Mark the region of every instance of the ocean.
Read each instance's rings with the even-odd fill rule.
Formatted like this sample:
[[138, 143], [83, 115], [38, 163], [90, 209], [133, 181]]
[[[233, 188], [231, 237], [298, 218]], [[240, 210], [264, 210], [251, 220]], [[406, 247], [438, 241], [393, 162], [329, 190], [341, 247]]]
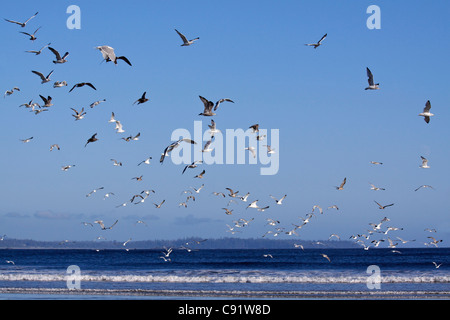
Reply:
[[224, 249], [188, 251], [184, 249], [174, 249], [168, 254], [165, 249], [153, 250], [29, 249], [0, 249], [0, 299], [49, 299], [53, 300], [90, 299], [283, 299], [450, 299], [450, 248], [403, 248], [393, 252], [390, 248], [360, 249], [294, 249]]

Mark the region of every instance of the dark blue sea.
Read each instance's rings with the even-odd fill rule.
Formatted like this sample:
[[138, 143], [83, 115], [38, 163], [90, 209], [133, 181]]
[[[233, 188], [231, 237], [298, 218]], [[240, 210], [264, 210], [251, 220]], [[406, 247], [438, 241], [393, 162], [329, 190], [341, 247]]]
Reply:
[[448, 299], [450, 295], [450, 248], [403, 248], [397, 251], [386, 248], [366, 250], [360, 249], [295, 249], [200, 250], [189, 252], [183, 249], [173, 249], [166, 259], [162, 250], [129, 250], [25, 249], [0, 249], [0, 299], [198, 299], [226, 299], [230, 298], [243, 299], [343, 299], [362, 298], [366, 299], [417, 298]]

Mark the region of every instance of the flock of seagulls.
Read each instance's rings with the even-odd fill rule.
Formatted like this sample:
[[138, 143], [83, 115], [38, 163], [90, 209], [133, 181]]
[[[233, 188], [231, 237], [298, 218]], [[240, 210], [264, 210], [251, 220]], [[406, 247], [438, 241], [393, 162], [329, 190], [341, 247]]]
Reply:
[[[244, 209], [254, 210], [258, 212], [270, 211], [271, 205], [267, 202], [261, 206], [258, 199], [251, 199], [251, 192], [241, 193], [232, 188], [228, 187], [224, 190], [210, 192], [215, 196], [221, 198], [227, 198], [229, 204], [220, 206], [223, 213], [234, 218], [237, 208], [230, 208], [231, 205], [239, 205], [239, 201], [246, 204]], [[403, 230], [403, 228], [389, 226], [383, 231], [382, 226], [390, 220], [386, 217], [379, 222], [368, 224], [373, 228], [365, 234], [352, 235], [350, 238], [355, 240], [367, 250], [371, 246], [376, 247], [387, 240], [390, 248], [396, 248], [399, 240], [402, 244], [413, 240], [404, 240], [398, 237], [395, 241], [390, 238], [373, 240], [370, 244], [366, 244], [362, 239], [368, 240], [374, 233], [387, 234], [394, 231]], [[318, 205], [314, 205], [311, 211], [304, 216], [298, 224], [292, 223], [292, 228], [280, 227], [280, 220], [273, 218], [266, 218], [267, 225], [273, 228], [262, 234], [262, 238], [268, 235], [276, 236], [283, 234], [290, 236], [294, 236], [314, 218], [318, 214], [323, 216], [324, 210]], [[220, 105], [225, 102], [236, 103], [231, 98], [222, 98], [214, 102], [199, 95], [200, 100], [203, 105], [203, 111], [197, 115], [207, 117], [215, 117]], [[117, 56], [114, 48], [106, 45], [94, 47], [102, 53], [103, 61], [118, 64], [119, 60], [124, 61], [129, 67], [134, 66], [126, 56]], [[41, 105], [32, 101], [20, 105], [30, 109], [37, 115], [49, 109], [53, 105], [51, 96], [39, 95], [42, 101]], [[40, 56], [46, 48], [55, 56], [54, 64], [63, 64], [68, 63], [69, 52], [61, 54], [48, 43], [38, 50], [25, 51]], [[151, 195], [155, 194], [155, 190], [144, 190], [140, 193], [132, 195], [131, 199], [116, 206], [117, 209], [131, 204], [137, 205], [143, 203]], [[228, 232], [233, 234], [242, 232], [256, 217], [245, 219], [241, 217], [232, 221], [232, 225], [227, 224]], [[196, 141], [189, 139], [181, 139], [169, 144], [162, 152], [159, 161], [161, 165], [174, 149], [185, 143], [193, 145]], [[192, 187], [182, 192], [184, 194], [189, 194], [185, 200], [179, 203], [179, 207], [188, 207], [188, 203], [196, 201], [196, 197], [206, 185], [202, 184], [199, 188]], [[212, 152], [211, 144], [215, 133], [219, 131], [215, 121], [211, 118], [210, 132], [212, 137], [203, 147], [202, 152]], [[374, 82], [374, 77], [370, 69], [366, 68], [368, 85], [364, 90], [380, 90], [380, 84]], [[102, 220], [96, 220], [93, 223], [84, 221], [82, 225], [92, 227], [97, 223], [103, 231], [110, 230], [118, 224], [119, 219], [107, 227]], [[430, 124], [430, 118], [435, 115], [430, 112], [431, 104], [428, 99], [423, 110], [419, 115], [423, 117], [426, 123]], [[37, 75], [43, 84], [50, 82], [55, 70], [51, 70], [47, 75], [39, 71], [31, 70], [33, 74]], [[272, 199], [273, 206], [282, 206], [288, 195], [283, 193], [281, 197], [269, 195], [266, 200]], [[115, 118], [113, 111], [108, 122], [115, 124], [116, 133], [125, 133], [122, 123]], [[175, 29], [182, 41], [181, 47], [192, 46], [199, 37], [189, 40], [182, 33]], [[88, 87], [96, 91], [97, 89], [91, 82], [81, 82], [73, 85], [68, 92], [73, 92], [76, 88]], [[82, 120], [86, 114], [84, 107], [79, 110], [71, 108], [76, 122]], [[5, 19], [9, 23], [16, 24], [23, 28], [34, 18], [39, 14], [37, 12], [24, 22]], [[259, 124], [254, 124], [249, 127], [255, 135], [255, 139], [260, 141], [266, 137], [259, 134]], [[202, 165], [203, 161], [195, 161], [185, 167], [180, 174], [184, 174], [189, 169], [195, 169]], [[324, 34], [318, 42], [305, 44], [316, 49], [322, 46], [328, 34]], [[147, 92], [143, 92], [140, 98], [134, 101], [133, 105], [140, 105], [148, 102]], [[431, 237], [427, 237], [430, 241], [424, 245], [437, 247], [442, 240]], [[86, 140], [84, 148], [98, 140], [98, 134], [94, 133]], [[33, 33], [21, 32], [29, 37], [33, 43], [37, 39], [36, 34], [42, 27], [38, 27]], [[165, 262], [169, 262], [173, 249], [171, 248], [165, 251], [161, 257]], [[139, 140], [140, 133], [121, 138], [127, 142]], [[206, 170], [203, 169], [192, 178], [199, 179], [206, 179]], [[4, 99], [20, 90], [17, 86], [5, 92]], [[54, 89], [69, 86], [66, 81], [54, 82]], [[167, 200], [163, 199], [157, 202], [153, 202], [155, 209], [161, 209]], [[138, 166], [151, 164], [152, 155], [136, 164]], [[336, 190], [343, 191], [348, 179], [345, 177], [339, 186], [335, 186]], [[420, 167], [425, 169], [430, 168], [427, 159], [421, 156], [422, 162]], [[100, 187], [89, 192], [85, 197], [91, 197], [105, 187]], [[380, 210], [384, 210], [394, 204], [383, 205], [374, 200]], [[61, 166], [62, 171], [67, 171], [76, 165], [72, 164]], [[90, 104], [90, 109], [95, 107], [107, 99], [103, 99]], [[340, 211], [339, 205], [333, 204], [326, 209]], [[270, 145], [266, 145], [268, 154], [277, 152]], [[328, 239], [336, 238], [338, 242], [342, 238], [333, 232]], [[371, 190], [378, 191], [386, 190], [371, 184]], [[122, 163], [115, 159], [111, 159], [116, 167], [121, 167]], [[60, 150], [59, 144], [52, 144], [50, 150]], [[255, 149], [251, 147], [245, 148], [255, 157]], [[428, 185], [423, 185], [414, 190], [418, 191], [422, 188], [434, 189]], [[327, 255], [322, 253], [321, 256], [329, 262], [333, 260]], [[138, 182], [143, 181], [143, 175], [132, 178]], [[104, 195], [104, 200], [114, 195], [113, 191]], [[26, 144], [31, 141], [33, 137], [20, 140]], [[371, 161], [372, 165], [383, 165], [383, 162]], [[142, 220], [138, 220], [136, 224], [148, 225]], [[130, 242], [131, 238], [123, 243], [123, 247]], [[204, 240], [198, 240], [196, 244], [201, 244]], [[295, 245], [296, 248], [303, 248], [302, 245]], [[269, 253], [265, 257], [274, 258]], [[191, 249], [184, 247], [187, 251]]]

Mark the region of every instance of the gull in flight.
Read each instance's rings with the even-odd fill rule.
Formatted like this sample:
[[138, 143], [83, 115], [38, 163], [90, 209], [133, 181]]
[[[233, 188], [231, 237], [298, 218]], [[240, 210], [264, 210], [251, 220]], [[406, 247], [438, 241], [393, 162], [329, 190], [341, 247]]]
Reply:
[[215, 133], [217, 133], [221, 131], [217, 129], [216, 128], [216, 124], [214, 120], [212, 118], [211, 120], [211, 125], [209, 125], [207, 126], [211, 129], [210, 130], [211, 137], [213, 137]]
[[95, 134], [91, 136], [92, 137], [88, 139], [85, 145], [85, 147], [90, 143], [97, 141], [98, 139], [96, 138], [97, 134], [96, 132]]
[[253, 125], [248, 128], [252, 129], [253, 134], [254, 133], [259, 132], [259, 124], [255, 124]]
[[438, 231], [435, 229], [426, 228], [426, 229], [423, 230], [425, 231], [432, 232], [436, 233]]
[[191, 40], [187, 40], [187, 38], [181, 33], [176, 29], [175, 30], [182, 40], [183, 42], [184, 43], [180, 46], [189, 46], [193, 44], [194, 42], [195, 41], [201, 39], [198, 37]]
[[165, 200], [163, 200], [160, 204], [152, 203], [155, 205], [156, 209], [162, 208], [161, 207], [165, 202]]
[[437, 264], [437, 263], [433, 261], [432, 263], [433, 263], [436, 269], [440, 267], [442, 264], [443, 263]]
[[84, 110], [84, 106], [81, 110], [81, 111], [78, 112], [76, 109], [72, 108], [70, 109], [72, 110], [76, 113], [74, 114], [71, 115], [75, 118], [75, 121], [80, 120], [84, 118], [84, 115], [86, 115], [86, 112]]
[[321, 253], [322, 257], [326, 258], [329, 262], [331, 262], [330, 258], [325, 254], [322, 253], [322, 255]]
[[202, 152], [211, 152], [215, 149], [210, 148], [210, 144], [211, 146], [213, 135], [212, 138], [206, 142], [202, 150]]
[[344, 188], [345, 183], [346, 185], [346, 178], [344, 178], [344, 179], [340, 186], [339, 187], [337, 186], [334, 187], [338, 190], [343, 190]]
[[27, 143], [31, 141], [33, 138], [34, 137], [29, 137], [31, 138], [24, 139], [20, 139], [20, 141], [24, 142], [22, 143]]
[[148, 157], [148, 158], [140, 162], [138, 165], [139, 166], [144, 163], [145, 164], [149, 165], [150, 163], [150, 159], [151, 161], [152, 157]]
[[58, 144], [54, 144], [50, 146], [50, 151], [53, 151], [53, 149], [57, 148], [55, 149], [60, 150], [60, 146]]
[[8, 90], [6, 91], [4, 97], [12, 95], [14, 92], [15, 91], [19, 91], [21, 90], [17, 87], [12, 88], [14, 89]]
[[384, 209], [386, 208], [394, 205], [394, 203], [386, 205], [384, 205], [384, 206], [377, 202], [378, 201], [373, 201], [379, 206], [379, 209]]
[[67, 62], [67, 60], [66, 59], [69, 54], [69, 52], [67, 52], [61, 57], [60, 53], [58, 51], [51, 47], [48, 47], [48, 48], [55, 56], [56, 58], [57, 59], [52, 62], [55, 64], [62, 64]]
[[419, 116], [423, 116], [426, 123], [429, 123], [430, 121], [430, 117], [434, 116], [435, 115], [430, 112], [431, 106], [431, 104], [429, 100], [426, 103], [425, 108], [424, 108], [422, 113], [419, 114]]
[[26, 32], [19, 32], [26, 35], [30, 37], [30, 40], [34, 42], [37, 39], [35, 35], [37, 32], [41, 27], [40, 27], [36, 29], [33, 34], [30, 34]]
[[56, 81], [53, 85], [54, 88], [62, 87], [67, 86], [67, 82], [65, 81], [60, 81], [62, 82]]
[[194, 178], [198, 178], [202, 179], [204, 176], [204, 175], [206, 172], [204, 169], [201, 173], [195, 176], [194, 177]]
[[250, 208], [254, 208], [258, 209], [259, 207], [256, 203], [260, 200], [256, 200], [252, 202], [246, 207], [246, 209]]
[[[131, 141], [131, 140], [135, 141], [139, 140], [140, 135], [140, 131], [139, 133], [134, 136], [135, 137], [131, 136], [124, 138], [120, 138], [126, 141], [127, 142]], [[117, 125], [117, 120], [116, 123]]]
[[90, 87], [95, 90], [97, 90], [94, 85], [91, 84], [93, 83], [83, 82], [82, 83], [78, 83], [73, 86], [69, 91], [69, 93], [72, 92], [75, 88], [79, 88], [84, 86], [86, 85]]
[[204, 184], [203, 184], [197, 189], [193, 187], [191, 187], [194, 191], [194, 192], [198, 194], [198, 192], [199, 194], [201, 190], [204, 186]]
[[52, 44], [50, 43], [49, 43], [43, 47], [38, 51], [32, 50], [26, 51], [24, 52], [30, 53], [34, 53], [35, 55], [39, 55], [43, 52], [41, 51]]
[[256, 150], [255, 148], [250, 146], [251, 147], [247, 147], [244, 149], [250, 151], [254, 159], [255, 157], [256, 159]]
[[383, 165], [383, 163], [381, 162], [374, 161], [370, 161], [371, 164], [378, 165]]
[[235, 102], [230, 99], [226, 98], [218, 100], [215, 104], [211, 101], [201, 96], [199, 96], [204, 105], [204, 111], [198, 115], [208, 116], [212, 116], [217, 115], [211, 111], [216, 111], [221, 103], [226, 101], [229, 102], [233, 103]]
[[422, 164], [420, 166], [421, 168], [425, 168], [426, 169], [431, 167], [428, 165], [428, 161], [425, 157], [421, 156], [422, 162]]
[[115, 65], [119, 59], [125, 61], [128, 65], [132, 66], [132, 65], [128, 59], [126, 57], [122, 56], [117, 57], [115, 54], [114, 50], [112, 47], [104, 45], [105, 46], [98, 46], [94, 48], [98, 49], [101, 52], [103, 57], [106, 62], [113, 61]]
[[434, 188], [432, 186], [428, 185], [423, 185], [419, 187], [414, 190], [415, 191], [417, 191], [422, 188], [429, 188], [434, 190]]
[[75, 167], [75, 165], [65, 165], [67, 166], [62, 166], [62, 169], [60, 170], [67, 171], [72, 167]]
[[267, 154], [274, 154], [277, 153], [273, 150], [275, 149], [272, 149], [270, 145], [265, 145], [263, 146], [267, 147]]
[[44, 104], [42, 107], [46, 107], [47, 108], [53, 106], [52, 102], [52, 98], [53, 97], [49, 96], [46, 98], [41, 95], [39, 95], [42, 100], [43, 100]]
[[248, 196], [249, 198], [250, 193], [248, 192], [247, 194], [241, 197], [240, 198], [241, 201], [246, 202], [247, 202]]
[[116, 126], [115, 124], [115, 127], [116, 133], [122, 133], [126, 131], [124, 129], [123, 131], [123, 126], [119, 120], [115, 121]]
[[225, 209], [225, 214], [230, 215], [232, 214], [233, 210], [230, 210], [226, 208], [222, 208], [224, 211]]
[[109, 159], [114, 162], [113, 165], [116, 166], [122, 166], [122, 162], [120, 162], [114, 159]]
[[234, 192], [231, 188], [224, 188], [229, 191], [229, 196], [234, 198], [235, 197], [236, 197], [239, 192], [239, 191]]
[[386, 189], [377, 187], [374, 185], [370, 183], [371, 187], [371, 190], [378, 191], [378, 190], [382, 190], [382, 191]]
[[442, 240], [437, 240], [433, 237], [426, 237], [428, 238], [434, 240], [428, 243], [424, 243], [427, 245], [431, 245], [431, 244], [435, 246], [435, 247], [439, 247], [437, 245], [438, 243], [444, 241], [441, 239]]
[[376, 90], [380, 89], [379, 87], [379, 83], [374, 84], [373, 75], [369, 68], [366, 68], [368, 78], [368, 82], [369, 86], [364, 89], [367, 90]]
[[117, 220], [109, 227], [105, 227], [105, 226], [102, 220], [97, 220], [93, 222], [99, 224], [102, 230], [108, 230], [113, 228], [118, 222], [118, 220]]
[[198, 160], [193, 162], [189, 165], [186, 165], [183, 171], [182, 172], [183, 175], [184, 173], [185, 172], [187, 168], [196, 168], [198, 163], [199, 164], [203, 163], [203, 161], [202, 160]]
[[146, 92], [144, 92], [141, 97], [142, 98], [140, 98], [133, 103], [133, 105], [137, 103], [138, 105], [141, 104], [145, 103], [146, 102], [150, 100], [147, 98], [146, 97]]
[[11, 20], [5, 19], [4, 20], [8, 22], [17, 24], [20, 25], [23, 29], [26, 25], [26, 24], [38, 14], [38, 13], [37, 11], [34, 15], [24, 22], [19, 22]]
[[285, 199], [287, 195], [285, 195], [280, 199], [279, 200], [274, 197], [271, 195], [269, 196], [273, 199], [274, 199], [277, 205], [281, 205], [283, 200]]
[[168, 156], [171, 151], [179, 146], [181, 142], [186, 142], [192, 144], [197, 144], [195, 141], [187, 138], [183, 138], [185, 139], [181, 139], [173, 143], [166, 147], [160, 158], [160, 163], [162, 164], [166, 156]]
[[314, 48], [315, 49], [321, 45], [323, 40], [327, 37], [327, 34], [325, 34], [317, 43], [305, 44], [307, 46], [313, 46]]
[[89, 197], [93, 194], [100, 190], [103, 190], [104, 188], [105, 187], [101, 187], [96, 189], [95, 189], [90, 192], [85, 196], [88, 197]]
[[96, 101], [91, 104], [90, 103], [90, 108], [93, 108], [101, 103], [106, 101], [106, 99], [104, 99], [102, 100]]

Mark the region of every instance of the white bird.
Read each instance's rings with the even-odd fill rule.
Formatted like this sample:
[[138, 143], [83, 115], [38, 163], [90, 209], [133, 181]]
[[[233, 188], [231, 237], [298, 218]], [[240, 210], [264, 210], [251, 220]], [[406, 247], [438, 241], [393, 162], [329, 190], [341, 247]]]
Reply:
[[322, 253], [322, 255], [321, 253], [322, 257], [326, 258], [330, 263], [331, 261], [331, 260], [327, 255]]
[[123, 126], [119, 120], [116, 120], [115, 123], [115, 127], [116, 133], [121, 133], [125, 132], [125, 129], [124, 131]]
[[86, 195], [86, 197], [90, 197], [93, 193], [95, 193], [100, 190], [103, 190], [104, 188], [105, 187], [102, 187], [95, 189], [90, 192]]
[[203, 161], [202, 160], [198, 160], [193, 162], [189, 165], [186, 165], [183, 171], [182, 172], [183, 175], [184, 173], [185, 172], [187, 168], [196, 168], [198, 163], [199, 164], [203, 163]]
[[71, 167], [75, 167], [75, 165], [65, 165], [67, 166], [62, 166], [62, 170], [64, 171], [68, 171]]
[[421, 156], [422, 162], [423, 163], [419, 166], [422, 168], [425, 168], [426, 169], [431, 167], [428, 165], [428, 159], [424, 158], [426, 157]]
[[364, 89], [367, 90], [376, 90], [380, 89], [379, 87], [379, 83], [374, 83], [373, 75], [369, 68], [366, 68], [366, 70], [368, 78], [368, 82], [369, 86]]
[[432, 263], [433, 263], [437, 270], [437, 268], [439, 268], [442, 264], [443, 263], [437, 264], [437, 263], [433, 261]]
[[181, 33], [176, 29], [175, 30], [182, 40], [183, 42], [184, 43], [180, 46], [189, 46], [193, 44], [194, 42], [195, 41], [201, 39], [198, 37], [190, 40], [186, 40], [188, 39]]
[[256, 159], [256, 149], [254, 147], [248, 146], [250, 147], [247, 147], [244, 149], [250, 151], [254, 159], [255, 157]]
[[6, 260], [5, 259], [6, 263], [10, 264], [15, 265], [15, 262], [11, 260]]
[[211, 125], [208, 125], [208, 126], [210, 129], [210, 133], [211, 137], [213, 137], [215, 133], [222, 132], [216, 128], [216, 124], [214, 120], [212, 118], [211, 120]]
[[41, 27], [40, 27], [36, 29], [33, 34], [32, 34], [25, 32], [19, 32], [26, 35], [30, 37], [29, 41], [30, 40], [34, 42], [37, 38], [35, 35], [37, 32]]
[[84, 118], [84, 115], [86, 115], [86, 112], [84, 110], [84, 106], [81, 110], [81, 111], [78, 112], [76, 109], [72, 108], [70, 109], [72, 110], [76, 113], [71, 115], [75, 118], [75, 122], [76, 121], [80, 120]]
[[106, 62], [113, 61], [115, 65], [119, 59], [125, 61], [128, 65], [132, 66], [132, 65], [128, 59], [126, 57], [122, 56], [117, 57], [114, 51], [114, 48], [105, 45], [103, 46], [98, 46], [94, 48], [98, 49], [101, 52], [103, 57]]
[[203, 184], [197, 189], [193, 187], [191, 187], [194, 191], [194, 192], [198, 194], [204, 186], [204, 184]]
[[112, 112], [110, 119], [108, 122], [111, 123], [115, 123], [116, 121], [114, 112]]
[[272, 258], [274, 257], [270, 254], [263, 254], [264, 257]]
[[115, 159], [110, 159], [113, 163], [114, 166], [122, 166], [122, 162], [118, 161]]
[[415, 191], [417, 191], [422, 188], [429, 188], [434, 190], [434, 188], [432, 186], [428, 185], [423, 185], [419, 187], [414, 190]]
[[152, 160], [152, 157], [148, 157], [148, 158], [140, 162], [138, 165], [139, 166], [144, 163], [145, 164], [149, 165], [150, 164], [150, 160]]
[[104, 100], [99, 100], [94, 102], [90, 104], [90, 108], [93, 108], [101, 103], [106, 101], [106, 99], [102, 99]]
[[48, 47], [48, 48], [55, 56], [56, 58], [57, 59], [52, 62], [55, 64], [62, 64], [66, 62], [68, 61], [66, 59], [69, 54], [69, 52], [67, 52], [61, 57], [60, 53], [58, 51], [51, 47]]
[[256, 209], [260, 207], [256, 204], [259, 200], [256, 200], [252, 202], [246, 207], [246, 209], [251, 208], [256, 208]]
[[54, 71], [53, 69], [46, 77], [40, 72], [32, 70], [34, 71], [31, 72], [37, 75], [42, 79], [41, 84], [43, 84], [51, 81], [50, 77]]
[[430, 112], [431, 106], [431, 104], [429, 100], [426, 103], [425, 108], [424, 108], [422, 113], [419, 114], [419, 116], [423, 116], [426, 123], [429, 123], [430, 121], [430, 117], [434, 116], [435, 115]]
[[31, 141], [33, 138], [34, 137], [29, 137], [31, 138], [24, 139], [20, 139], [20, 141], [24, 142], [22, 143], [27, 143]]
[[275, 149], [272, 149], [270, 145], [263, 145], [267, 147], [267, 153], [270, 154], [274, 154], [277, 153], [273, 150]]
[[307, 46], [313, 46], [314, 48], [315, 49], [319, 47], [322, 43], [322, 42], [327, 36], [327, 34], [326, 34], [323, 36], [322, 37], [317, 43], [304, 44]]
[[277, 205], [281, 205], [283, 201], [287, 196], [286, 193], [283, 197], [278, 200], [278, 199], [271, 195], [269, 196], [273, 199], [274, 199]]
[[386, 189], [377, 187], [374, 185], [370, 183], [371, 187], [371, 190], [377, 191], [381, 190], [382, 191]]
[[8, 90], [6, 91], [4, 95], [4, 99], [6, 96], [9, 96], [13, 94], [15, 90], [16, 91], [20, 91], [20, 88], [16, 87], [12, 88], [14, 89]]
[[109, 227], [105, 227], [105, 226], [102, 220], [97, 220], [93, 222], [99, 224], [102, 230], [109, 230], [113, 228], [118, 222], [118, 220], [117, 220]]
[[54, 82], [53, 86], [54, 88], [58, 88], [63, 87], [68, 85], [66, 81], [60, 81], [62, 82], [57, 81], [55, 82]]
[[8, 22], [17, 24], [21, 26], [23, 28], [25, 27], [28, 22], [36, 16], [39, 12], [36, 12], [34, 15], [24, 22], [18, 22], [13, 20], [3, 19]]
[[378, 165], [383, 165], [383, 163], [381, 162], [374, 161], [370, 161], [371, 164]]
[[241, 201], [246, 202], [247, 202], [248, 196], [249, 198], [250, 193], [248, 192], [247, 194], [241, 197], [240, 198]]
[[212, 138], [206, 142], [202, 150], [200, 151], [204, 153], [208, 152], [212, 152], [214, 149], [209, 146], [211, 145], [213, 136], [212, 137]]
[[189, 143], [192, 144], [197, 144], [195, 141], [187, 138], [183, 138], [167, 146], [162, 154], [160, 160], [161, 165], [166, 157], [170, 155], [169, 154], [172, 150], [176, 148], [183, 142]]
[[32, 50], [26, 51], [24, 52], [31, 53], [32, 53], [36, 55], [39, 55], [43, 52], [41, 51], [52, 44], [50, 43], [49, 43], [43, 47], [38, 51]]

